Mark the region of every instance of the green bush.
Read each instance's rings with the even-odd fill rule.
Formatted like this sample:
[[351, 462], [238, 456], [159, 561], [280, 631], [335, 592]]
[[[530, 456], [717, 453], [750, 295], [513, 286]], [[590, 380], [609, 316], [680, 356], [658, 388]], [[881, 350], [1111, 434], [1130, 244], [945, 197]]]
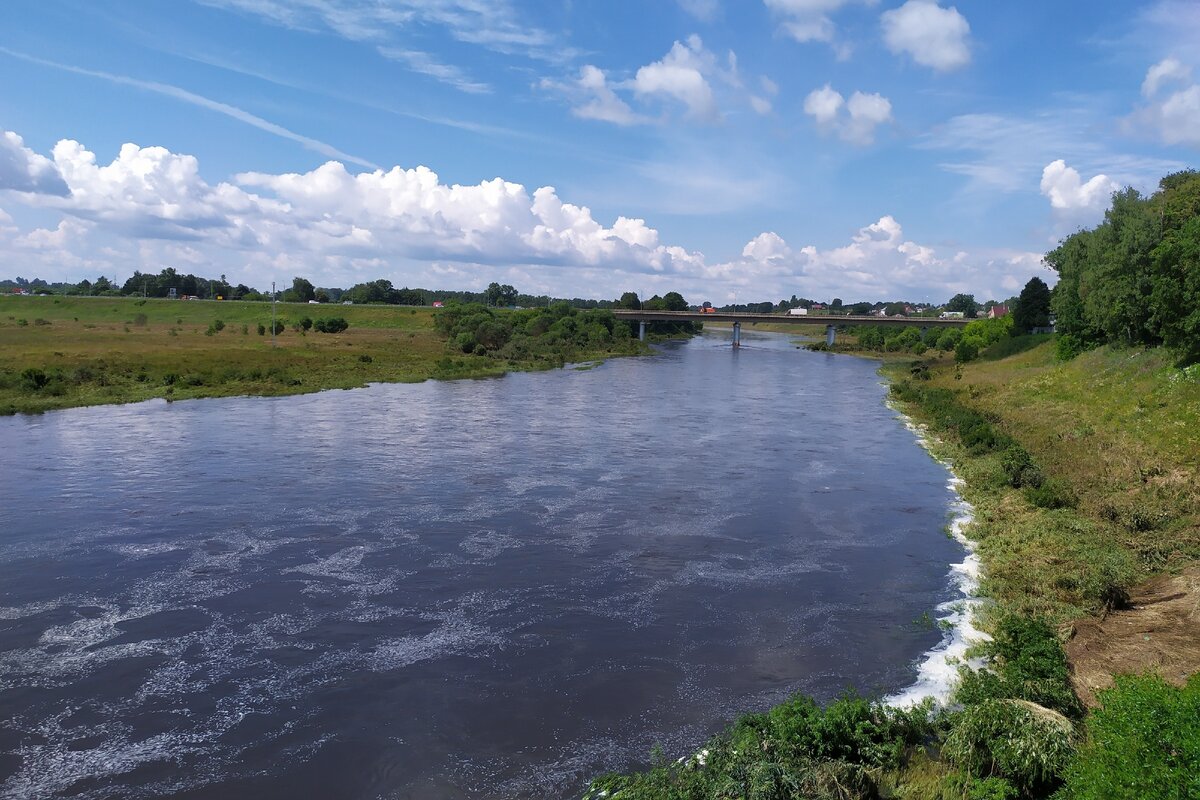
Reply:
[[1028, 701], [1012, 699], [997, 699], [966, 707], [955, 720], [941, 752], [953, 764], [978, 778], [999, 777], [1025, 794], [1041, 796], [1058, 783], [1074, 751], [1074, 727], [1065, 716]]
[[265, 325], [261, 323], [257, 325], [257, 332], [259, 336], [264, 336], [267, 330]]
[[975, 360], [978, 356], [981, 348], [981, 344], [980, 340], [972, 336], [965, 336], [958, 341], [955, 347], [955, 360], [959, 363], [966, 363]]
[[1072, 688], [1065, 655], [1055, 632], [1043, 621], [1013, 614], [1003, 614], [996, 620], [992, 640], [981, 647], [983, 654], [990, 657], [989, 666], [978, 670], [963, 668], [955, 695], [957, 701], [968, 706], [996, 699], [1019, 699], [1032, 702], [1075, 719], [1082, 715], [1082, 706]]
[[349, 323], [343, 318], [339, 317], [335, 317], [326, 319], [322, 318], [315, 321], [312, 326], [316, 331], [326, 333], [337, 333], [345, 330], [349, 327]]
[[313, 323], [312, 319], [306, 316], [300, 320], [298, 324], [301, 329], [305, 331], [309, 330], [313, 327]]
[[1052, 478], [1042, 480], [1039, 485], [1028, 485], [1024, 491], [1025, 498], [1036, 507], [1047, 509], [1075, 508], [1078, 503], [1077, 497], [1069, 485], [1061, 480]]
[[1193, 675], [1183, 689], [1172, 687], [1156, 676], [1117, 676], [1115, 687], [1099, 694], [1101, 706], [1087, 720], [1085, 741], [1066, 771], [1066, 782], [1062, 794], [1063, 800], [1108, 800], [1112, 798], [1137, 798], [1141, 800], [1182, 800], [1200, 797], [1200, 675]]
[[21, 376], [22, 384], [27, 391], [40, 391], [47, 387], [50, 382], [50, 378], [42, 369], [31, 367], [22, 371]]

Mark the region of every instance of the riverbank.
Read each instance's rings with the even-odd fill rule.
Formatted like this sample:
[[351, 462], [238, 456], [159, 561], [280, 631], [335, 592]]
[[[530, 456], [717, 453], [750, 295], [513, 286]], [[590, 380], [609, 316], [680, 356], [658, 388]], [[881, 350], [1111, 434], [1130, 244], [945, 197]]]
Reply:
[[[454, 351], [434, 325], [435, 309], [392, 306], [352, 306], [279, 303], [275, 313], [283, 328], [273, 339], [271, 303], [190, 301], [153, 299], [71, 297], [0, 297], [0, 414], [29, 413], [71, 407], [141, 401], [154, 398], [179, 399], [244, 395], [271, 396], [360, 387], [366, 384], [499, 376], [507, 372], [555, 368], [569, 362], [593, 361], [648, 352], [647, 346], [627, 337], [580, 347], [561, 340], [553, 346], [533, 347], [515, 357]], [[316, 321], [343, 318], [349, 327], [337, 333], [318, 332]]]
[[[798, 699], [765, 714], [749, 714], [707, 745], [707, 764], [662, 765], [638, 776], [609, 776], [595, 785], [613, 797], [714, 797], [731, 782], [769, 797], [790, 797], [787, 781], [816, 797], [1045, 798], [1059, 790], [1065, 798], [1179, 797], [1200, 764], [1200, 740], [1190, 722], [1200, 708], [1200, 665], [1196, 565], [1200, 558], [1200, 368], [1176, 369], [1163, 351], [1099, 349], [1060, 363], [1050, 341], [1014, 355], [957, 366], [950, 357], [883, 359], [893, 399], [907, 416], [928, 430], [928, 446], [963, 479], [957, 488], [975, 512], [968, 534], [982, 564], [977, 622], [993, 638], [971, 652], [989, 660], [982, 671], [961, 665], [954, 710], [916, 719], [893, 707], [847, 698], [823, 710], [809, 708]], [[841, 726], [851, 719], [864, 735], [846, 737]]]

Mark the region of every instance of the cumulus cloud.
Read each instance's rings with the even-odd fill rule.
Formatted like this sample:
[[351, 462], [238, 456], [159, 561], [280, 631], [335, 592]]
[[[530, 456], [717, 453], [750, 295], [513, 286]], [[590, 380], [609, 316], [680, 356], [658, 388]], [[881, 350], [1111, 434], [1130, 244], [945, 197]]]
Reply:
[[704, 47], [700, 37], [693, 35], [684, 42], [676, 41], [669, 52], [660, 60], [639, 68], [632, 82], [633, 92], [642, 97], [656, 96], [672, 98], [682, 103], [690, 115], [698, 119], [713, 120], [719, 115], [712, 88], [703, 73], [714, 69], [714, 58]]
[[[720, 106], [725, 102], [745, 103], [758, 114], [770, 113], [773, 105], [765, 97], [746, 91], [738, 70], [736, 53], [729, 51], [723, 60], [707, 49], [699, 36], [693, 34], [683, 41], [676, 41], [663, 58], [643, 66], [629, 80], [612, 80], [607, 72], [594, 65], [584, 65], [577, 78], [565, 81], [546, 78], [540, 81], [541, 88], [564, 94], [573, 101], [572, 113], [578, 117], [606, 121], [623, 126], [656, 121], [650, 114], [656, 108], [665, 109], [658, 121], [669, 119], [671, 107], [683, 109], [685, 115], [692, 120], [711, 123], [720, 121], [722, 117]], [[775, 85], [768, 80], [763, 83], [764, 93], [770, 94]], [[635, 110], [625, 98], [632, 99], [640, 110]]]
[[967, 20], [952, 6], [944, 9], [934, 0], [909, 0], [902, 7], [882, 13], [881, 20], [885, 44], [895, 54], [907, 54], [917, 63], [939, 71], [950, 71], [967, 65], [971, 58], [968, 38], [970, 30]]
[[1028, 253], [949, 254], [906, 236], [897, 220], [887, 215], [855, 232], [847, 244], [826, 249], [793, 245], [773, 231], [752, 238], [733, 261], [712, 264], [700, 253], [666, 241], [644, 219], [622, 214], [610, 223], [599, 221], [587, 207], [564, 201], [551, 186], [531, 190], [501, 177], [471, 185], [446, 184], [428, 167], [378, 169], [355, 174], [333, 160], [305, 173], [248, 172], [214, 184], [204, 179], [194, 156], [127, 143], [107, 164], [77, 141], [63, 140], [46, 160], [69, 191], [57, 194], [9, 191], [7, 198], [61, 218], [24, 232], [0, 211], [0, 259], [23, 263], [47, 278], [153, 271], [174, 263], [199, 271], [225, 272], [238, 281], [260, 286], [274, 277], [303, 274], [323, 285], [345, 285], [382, 276], [409, 285], [480, 286], [491, 280], [516, 281], [530, 290], [595, 296], [634, 286], [657, 292], [680, 290], [687, 296], [720, 298], [720, 292], [869, 298], [947, 296], [961, 290], [983, 294], [1006, 278], [1024, 283], [1032, 268]]
[[1134, 111], [1126, 121], [1127, 127], [1150, 132], [1166, 144], [1200, 147], [1200, 86], [1194, 82], [1191, 68], [1174, 58], [1168, 58], [1150, 67], [1142, 86], [1142, 94], [1147, 103]]
[[67, 185], [53, 163], [48, 159], [24, 146], [23, 138], [15, 133], [6, 131], [0, 137], [0, 191], [5, 190], [62, 196], [69, 192]]
[[542, 88], [557, 90], [572, 96], [576, 101], [571, 113], [580, 118], [604, 121], [620, 125], [631, 125], [646, 121], [617, 95], [609, 83], [605, 72], [594, 65], [586, 65], [581, 68], [579, 76], [576, 80], [569, 82], [562, 82], [545, 79], [541, 81]]
[[890, 100], [876, 93], [868, 94], [856, 91], [847, 102], [841, 94], [828, 84], [813, 91], [806, 97], [803, 107], [805, 113], [811, 116], [821, 130], [836, 133], [842, 140], [859, 145], [870, 145], [873, 141], [876, 128], [892, 120]]
[[1084, 182], [1076, 169], [1067, 166], [1064, 160], [1060, 159], [1050, 163], [1044, 168], [1040, 185], [1041, 193], [1049, 199], [1054, 209], [1066, 212], [1077, 212], [1082, 211], [1100, 213], [1107, 207], [1111, 195], [1121, 187], [1106, 175], [1099, 174]]
[[960, 291], [1002, 297], [1010, 284], [1023, 285], [1030, 275], [1040, 270], [1041, 254], [999, 250], [971, 256], [962, 252], [941, 256], [934, 247], [915, 242], [905, 237], [901, 224], [889, 214], [855, 232], [848, 244], [823, 250], [810, 244], [796, 249], [772, 231], [758, 235], [745, 246], [741, 260], [711, 267], [709, 271], [730, 281], [757, 287], [769, 284], [784, 293], [796, 293], [811, 297], [895, 298], [943, 300]]

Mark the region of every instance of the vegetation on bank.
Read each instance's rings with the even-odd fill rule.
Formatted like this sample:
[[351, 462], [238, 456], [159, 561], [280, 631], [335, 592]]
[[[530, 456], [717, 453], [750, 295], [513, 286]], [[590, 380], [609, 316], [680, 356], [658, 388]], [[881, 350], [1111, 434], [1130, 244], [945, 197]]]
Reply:
[[[0, 414], [163, 398], [176, 399], [238, 395], [278, 395], [363, 386], [369, 383], [496, 376], [512, 370], [545, 369], [571, 362], [648, 352], [646, 346], [630, 335], [628, 323], [617, 323], [607, 311], [580, 311], [564, 304], [523, 312], [451, 304], [435, 322], [435, 309], [352, 305], [333, 308], [307, 304], [277, 304], [274, 336], [270, 302], [217, 302], [130, 298], [32, 296], [0, 296]], [[451, 343], [446, 322], [453, 318], [466, 327], [456, 329]], [[472, 346], [463, 348], [467, 332]]]

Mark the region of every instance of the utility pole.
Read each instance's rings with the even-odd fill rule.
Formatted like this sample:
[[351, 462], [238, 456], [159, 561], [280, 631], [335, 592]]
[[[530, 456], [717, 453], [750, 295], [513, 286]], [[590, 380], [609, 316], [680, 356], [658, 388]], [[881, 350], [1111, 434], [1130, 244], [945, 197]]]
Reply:
[[272, 324], [271, 328], [272, 334], [272, 348], [276, 347], [276, 298], [277, 298], [275, 281], [272, 281]]

